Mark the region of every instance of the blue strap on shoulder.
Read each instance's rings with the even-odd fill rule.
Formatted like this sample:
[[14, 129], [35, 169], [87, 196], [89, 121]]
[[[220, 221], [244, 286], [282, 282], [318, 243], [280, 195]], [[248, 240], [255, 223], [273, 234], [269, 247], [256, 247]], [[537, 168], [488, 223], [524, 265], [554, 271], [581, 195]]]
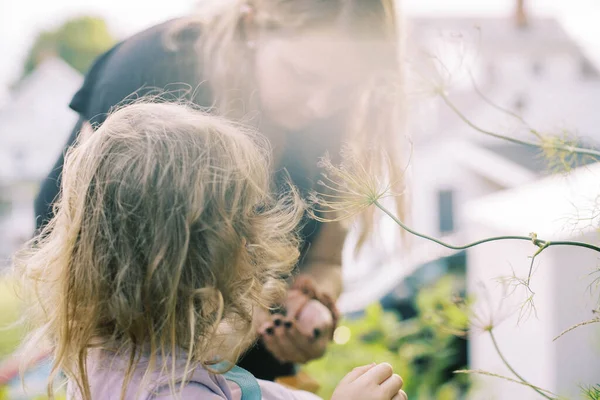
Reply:
[[240, 387], [242, 396], [241, 395], [241, 400], [262, 400], [262, 395], [261, 390], [257, 380], [251, 373], [238, 366], [234, 366], [231, 370], [225, 373], [224, 376], [226, 379], [235, 383]]

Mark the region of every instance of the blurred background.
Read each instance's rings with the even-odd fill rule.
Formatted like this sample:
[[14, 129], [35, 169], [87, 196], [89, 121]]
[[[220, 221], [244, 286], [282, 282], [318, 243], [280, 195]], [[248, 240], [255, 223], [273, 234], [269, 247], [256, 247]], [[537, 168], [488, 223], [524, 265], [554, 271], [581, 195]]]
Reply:
[[[576, 138], [578, 143], [594, 146], [600, 139], [600, 3], [596, 0], [453, 0], [403, 0], [400, 9], [406, 21], [408, 60], [415, 70], [409, 95], [414, 146], [410, 177], [411, 225], [418, 230], [454, 243], [501, 234], [528, 235], [532, 230], [545, 238], [598, 241], [595, 221], [582, 221], [595, 215], [600, 170], [593, 165], [564, 174], [535, 150], [488, 137], [474, 131], [439, 99], [425, 95], [418, 83], [421, 71], [430, 71], [432, 56], [443, 62], [451, 102], [480, 127], [513, 135], [522, 135], [519, 121], [487, 104], [485, 97], [521, 116], [540, 131]], [[307, 367], [308, 372], [320, 377], [324, 397], [343, 373], [357, 364], [378, 361], [393, 362], [401, 371], [412, 399], [538, 399], [539, 395], [519, 385], [497, 379], [475, 379], [451, 373], [456, 369], [469, 368], [508, 374], [487, 335], [471, 331], [462, 336], [443, 328], [451, 325], [466, 328], [468, 317], [457, 298], [477, 297], [485, 283], [485, 297], [493, 309], [495, 323], [503, 320], [496, 337], [517, 370], [537, 385], [572, 398], [579, 398], [581, 385], [598, 383], [600, 375], [600, 330], [595, 326], [585, 327], [554, 343], [551, 339], [567, 327], [590, 318], [598, 297], [588, 290], [597, 261], [595, 254], [568, 247], [543, 254], [535, 286], [537, 315], [523, 322], [512, 309], [523, 302], [518, 296], [506, 301], [496, 278], [527, 272], [533, 248], [528, 244], [498, 243], [457, 253], [414, 238], [406, 249], [394, 245], [400, 229], [388, 219], [381, 219], [380, 234], [358, 257], [353, 257], [353, 235], [348, 240], [344, 269], [346, 288], [339, 305], [348, 318], [336, 334], [336, 344], [325, 359]], [[139, 0], [55, 0], [50, 2], [2, 0], [0, 10], [0, 271], [9, 267], [11, 253], [33, 234], [33, 201], [41, 181], [53, 165], [77, 118], [67, 106], [92, 61], [116, 42], [147, 27], [205, 6], [209, 0], [175, 0], [151, 3]], [[11, 282], [0, 281], [0, 327], [17, 320], [20, 306], [10, 291]], [[19, 341], [23, 331], [17, 328], [0, 331], [0, 359], [7, 356]], [[32, 398], [36, 392], [36, 376], [30, 377], [30, 392], [26, 395], [15, 385], [5, 388], [5, 398]], [[471, 72], [478, 85], [476, 90], [465, 72]]]

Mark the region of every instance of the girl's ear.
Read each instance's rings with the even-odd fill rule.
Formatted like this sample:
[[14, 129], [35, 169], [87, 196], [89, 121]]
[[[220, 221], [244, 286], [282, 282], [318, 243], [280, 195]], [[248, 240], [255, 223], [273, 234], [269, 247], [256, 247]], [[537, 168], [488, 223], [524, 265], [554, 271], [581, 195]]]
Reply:
[[249, 49], [253, 49], [256, 47], [256, 43], [258, 34], [258, 27], [256, 23], [256, 16], [254, 7], [248, 4], [249, 3], [245, 3], [241, 6], [240, 13], [241, 16], [240, 21], [240, 29], [243, 40], [245, 40], [246, 44]]

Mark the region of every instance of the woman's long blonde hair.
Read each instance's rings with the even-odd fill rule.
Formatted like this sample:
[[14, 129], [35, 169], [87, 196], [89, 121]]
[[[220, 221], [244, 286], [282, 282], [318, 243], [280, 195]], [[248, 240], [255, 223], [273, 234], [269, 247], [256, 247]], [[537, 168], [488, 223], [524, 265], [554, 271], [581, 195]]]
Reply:
[[[26, 299], [32, 302], [31, 320], [36, 328], [28, 343], [33, 347], [42, 338], [52, 343], [54, 364], [51, 382], [59, 370], [66, 374], [86, 400], [91, 398], [86, 361], [92, 347], [122, 355], [128, 362], [121, 396], [123, 399], [141, 356], [149, 357], [145, 377], [154, 371], [171, 374], [171, 387], [179, 380], [170, 357], [184, 352], [188, 356], [184, 376], [198, 365], [210, 365], [216, 356], [234, 363], [252, 337], [252, 309], [271, 306], [285, 290], [284, 278], [289, 275], [299, 256], [296, 230], [304, 209], [294, 192], [274, 197], [269, 194], [269, 150], [265, 139], [217, 117], [209, 116], [184, 105], [139, 103], [125, 107], [112, 114], [95, 134], [85, 134], [66, 156], [60, 199], [56, 203], [56, 215], [41, 234], [16, 256], [15, 267], [21, 277]], [[223, 349], [222, 326], [227, 326], [228, 344], [235, 343], [233, 348]]]
[[[215, 104], [220, 113], [235, 118], [243, 118], [260, 110], [254, 95], [255, 91], [250, 52], [246, 43], [244, 21], [250, 9], [253, 25], [276, 34], [278, 30], [299, 34], [310, 29], [321, 27], [338, 28], [353, 40], [375, 43], [379, 49], [371, 76], [366, 76], [363, 89], [348, 117], [343, 135], [337, 143], [345, 143], [351, 150], [355, 159], [372, 174], [391, 183], [392, 193], [403, 193], [408, 150], [405, 130], [404, 77], [402, 62], [403, 45], [400, 39], [404, 37], [400, 29], [399, 16], [395, 0], [219, 0], [216, 7], [204, 9], [191, 19], [192, 23], [200, 23], [201, 31], [198, 49], [203, 61], [202, 72], [213, 93]], [[362, 245], [373, 228], [373, 207], [360, 215], [361, 232], [358, 244]], [[399, 196], [397, 200], [397, 212], [400, 217], [405, 217], [406, 196]], [[335, 162], [341, 149], [328, 149]], [[372, 156], [381, 152], [385, 154], [384, 158]]]

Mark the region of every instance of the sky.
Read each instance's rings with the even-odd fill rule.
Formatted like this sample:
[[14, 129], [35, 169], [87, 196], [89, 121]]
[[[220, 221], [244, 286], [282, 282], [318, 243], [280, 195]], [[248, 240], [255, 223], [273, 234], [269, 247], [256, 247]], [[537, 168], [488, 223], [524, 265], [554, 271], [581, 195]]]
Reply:
[[[88, 14], [100, 16], [106, 19], [113, 34], [120, 39], [161, 21], [184, 14], [199, 2], [208, 0], [160, 0], [152, 2], [147, 0], [0, 0], [0, 98], [6, 95], [6, 87], [18, 77], [27, 51], [40, 31], [54, 28], [73, 16]], [[600, 0], [525, 0], [529, 14], [543, 16], [554, 16], [562, 22], [565, 28], [583, 48], [590, 58], [600, 65]], [[517, 0], [402, 0], [402, 8], [407, 16], [416, 15], [422, 16], [465, 15], [473, 16], [486, 15], [510, 15]]]

